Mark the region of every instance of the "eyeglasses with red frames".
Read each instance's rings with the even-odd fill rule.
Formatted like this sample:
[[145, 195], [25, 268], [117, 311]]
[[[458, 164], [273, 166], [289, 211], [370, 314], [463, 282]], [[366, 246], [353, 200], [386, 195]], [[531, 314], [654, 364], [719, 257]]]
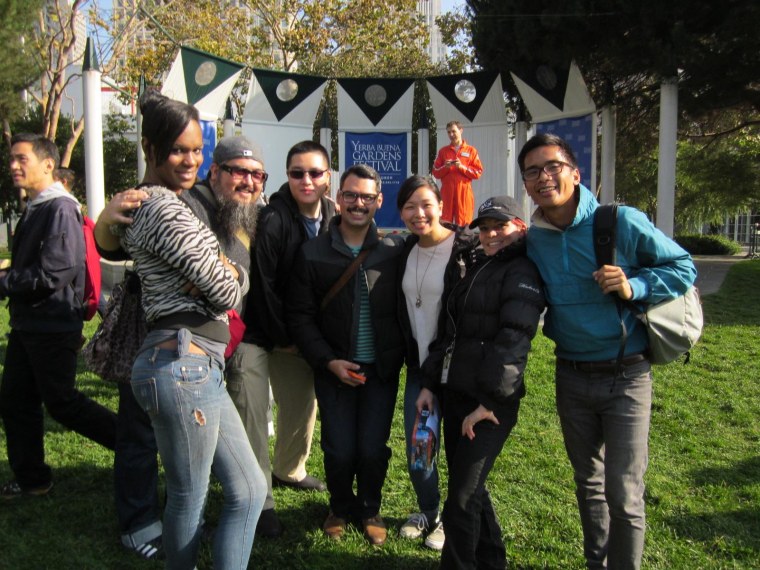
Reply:
[[223, 164], [218, 167], [228, 173], [235, 179], [244, 179], [249, 175], [255, 182], [265, 182], [268, 178], [268, 173], [261, 170], [251, 170], [241, 167]]
[[317, 180], [321, 178], [328, 170], [309, 169], [307, 170], [294, 169], [287, 171], [288, 177], [298, 180], [303, 179], [307, 174], [313, 180]]

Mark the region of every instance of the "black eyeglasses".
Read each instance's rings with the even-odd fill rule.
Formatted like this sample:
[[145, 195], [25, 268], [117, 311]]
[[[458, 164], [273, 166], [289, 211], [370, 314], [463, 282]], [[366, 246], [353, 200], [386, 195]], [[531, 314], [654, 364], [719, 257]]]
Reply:
[[243, 179], [247, 176], [251, 176], [252, 179], [257, 182], [265, 182], [268, 178], [268, 173], [261, 170], [250, 170], [245, 168], [223, 164], [218, 166], [219, 168], [230, 174], [234, 178], [239, 179]]
[[368, 194], [360, 193], [349, 191], [343, 191], [341, 193], [345, 202], [348, 203], [353, 203], [360, 198], [364, 204], [371, 204], [375, 202], [379, 195], [377, 194]]
[[542, 167], [532, 167], [527, 169], [522, 172], [522, 177], [524, 181], [534, 181], [539, 179], [542, 171], [548, 175], [556, 175], [560, 173], [566, 165], [572, 168], [574, 167], [570, 164], [562, 161], [552, 161], [547, 163]]
[[307, 173], [312, 180], [316, 180], [322, 177], [329, 170], [308, 169], [310, 170], [299, 170], [295, 169], [293, 170], [289, 170], [287, 173], [289, 177], [299, 180], [304, 178]]

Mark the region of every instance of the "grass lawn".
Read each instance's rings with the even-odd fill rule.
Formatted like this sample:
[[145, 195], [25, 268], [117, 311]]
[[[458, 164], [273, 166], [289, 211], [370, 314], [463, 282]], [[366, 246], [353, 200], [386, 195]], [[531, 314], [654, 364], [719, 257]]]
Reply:
[[[644, 567], [652, 569], [760, 568], [760, 388], [760, 261], [744, 261], [733, 266], [719, 294], [704, 297], [707, 327], [689, 365], [673, 364], [656, 368], [647, 490], [648, 515]], [[583, 569], [580, 527], [573, 493], [572, 474], [565, 454], [554, 408], [552, 345], [541, 335], [535, 341], [527, 373], [528, 396], [523, 400], [519, 421], [488, 482], [501, 524], [512, 568]], [[120, 547], [112, 494], [112, 454], [83, 438], [65, 430], [48, 418], [46, 442], [47, 460], [54, 469], [56, 485], [49, 497], [0, 502], [0, 569], [102, 569], [160, 568], [163, 564], [142, 562]], [[329, 542], [319, 530], [327, 511], [327, 494], [305, 494], [277, 487], [274, 498], [287, 533], [280, 539], [255, 541], [250, 567], [278, 569], [435, 569], [439, 555], [417, 543], [400, 540], [396, 531], [416, 505], [404, 463], [401, 403], [399, 399], [390, 445], [394, 452], [384, 491], [383, 514], [390, 526], [390, 539], [383, 548], [371, 548], [356, 529], [340, 543]], [[115, 388], [82, 369], [78, 377], [81, 390], [115, 410], [117, 399]], [[222, 490], [216, 485], [212, 486], [206, 518], [213, 524], [218, 515]], [[310, 462], [310, 473], [324, 477], [318, 432]], [[2, 432], [0, 442], [0, 482], [11, 479]], [[205, 546], [199, 568], [210, 568], [210, 552]], [[7, 311], [0, 311], [0, 332], [7, 332]], [[4, 357], [5, 341], [0, 344], [0, 357]]]

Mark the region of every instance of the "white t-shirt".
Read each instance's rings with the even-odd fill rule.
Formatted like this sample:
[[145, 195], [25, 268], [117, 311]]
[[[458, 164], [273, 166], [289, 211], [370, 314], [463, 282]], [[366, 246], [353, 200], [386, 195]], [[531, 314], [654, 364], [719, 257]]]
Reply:
[[442, 304], [442, 297], [444, 286], [444, 272], [451, 255], [455, 235], [452, 231], [450, 236], [436, 246], [424, 248], [420, 248], [418, 243], [413, 247], [408, 257], [405, 271], [402, 282], [402, 289], [404, 294], [413, 337], [417, 340], [420, 365], [424, 362], [429, 352], [429, 345], [436, 336], [438, 319]]

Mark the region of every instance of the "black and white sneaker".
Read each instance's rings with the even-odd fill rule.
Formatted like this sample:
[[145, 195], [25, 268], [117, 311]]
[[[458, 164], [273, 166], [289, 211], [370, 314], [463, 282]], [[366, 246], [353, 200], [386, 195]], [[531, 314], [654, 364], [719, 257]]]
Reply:
[[164, 558], [164, 553], [162, 543], [162, 537], [158, 536], [150, 541], [136, 546], [133, 548], [128, 548], [144, 559], [149, 560], [160, 560]]

